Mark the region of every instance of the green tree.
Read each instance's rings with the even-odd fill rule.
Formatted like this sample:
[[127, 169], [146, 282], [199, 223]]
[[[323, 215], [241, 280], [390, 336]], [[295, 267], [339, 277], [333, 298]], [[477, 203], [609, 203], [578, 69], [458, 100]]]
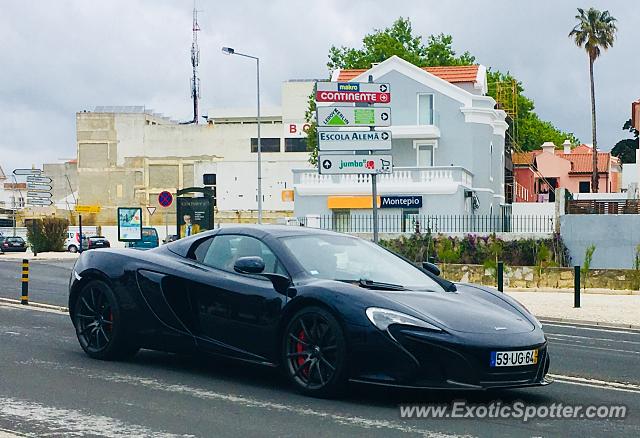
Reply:
[[636, 163], [636, 151], [639, 147], [639, 131], [632, 126], [632, 121], [630, 118], [623, 126], [623, 130], [628, 131], [635, 137], [632, 139], [625, 139], [618, 141], [611, 151], [611, 154], [619, 158], [622, 163]]
[[593, 157], [592, 166], [592, 191], [597, 194], [599, 180], [597, 170], [597, 141], [596, 118], [596, 109], [594, 79], [594, 72], [593, 68], [595, 60], [600, 56], [602, 50], [606, 50], [613, 45], [617, 29], [615, 24], [616, 19], [610, 15], [609, 10], [602, 11], [592, 8], [586, 11], [582, 8], [578, 8], [578, 13], [575, 17], [578, 22], [568, 35], [574, 39], [575, 44], [579, 47], [584, 48], [588, 55], [589, 61], [590, 87], [591, 98]]

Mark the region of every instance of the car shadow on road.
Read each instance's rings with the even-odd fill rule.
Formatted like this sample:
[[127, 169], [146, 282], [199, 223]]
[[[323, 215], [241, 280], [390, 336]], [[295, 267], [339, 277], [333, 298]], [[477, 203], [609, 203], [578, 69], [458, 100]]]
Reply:
[[[239, 392], [258, 393], [277, 391], [288, 397], [297, 396], [312, 400], [297, 393], [286, 381], [279, 369], [201, 354], [193, 355], [174, 354], [143, 350], [129, 362], [144, 368], [152, 367], [179, 373], [186, 373], [185, 376], [195, 377], [193, 384], [201, 383], [198, 378], [204, 378], [233, 385]], [[458, 400], [464, 400], [469, 403], [482, 404], [500, 400], [503, 404], [521, 401], [536, 405], [554, 402], [553, 398], [544, 394], [542, 388], [478, 391], [409, 389], [350, 383], [340, 401], [349, 403], [386, 408], [396, 408], [401, 404], [412, 403], [416, 404], [449, 403]]]

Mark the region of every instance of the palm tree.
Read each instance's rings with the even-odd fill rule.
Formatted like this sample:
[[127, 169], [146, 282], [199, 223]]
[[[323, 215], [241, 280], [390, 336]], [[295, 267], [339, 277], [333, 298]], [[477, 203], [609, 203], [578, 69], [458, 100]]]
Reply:
[[617, 29], [615, 24], [616, 19], [609, 14], [609, 11], [600, 11], [592, 7], [586, 11], [578, 7], [579, 14], [574, 17], [579, 21], [569, 34], [569, 37], [573, 37], [576, 45], [585, 49], [589, 57], [592, 122], [592, 133], [593, 147], [592, 154], [593, 158], [592, 181], [592, 192], [597, 193], [599, 184], [597, 165], [596, 113], [593, 66], [595, 61], [600, 55], [602, 50], [606, 50], [612, 46], [614, 41]]

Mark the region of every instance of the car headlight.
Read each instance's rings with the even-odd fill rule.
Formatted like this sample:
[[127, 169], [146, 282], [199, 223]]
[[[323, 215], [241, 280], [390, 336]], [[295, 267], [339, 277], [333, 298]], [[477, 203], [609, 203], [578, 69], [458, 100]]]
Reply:
[[386, 331], [391, 324], [398, 324], [418, 327], [434, 331], [440, 332], [443, 330], [438, 327], [420, 319], [392, 310], [381, 308], [370, 307], [365, 311], [368, 318], [374, 326], [381, 330]]

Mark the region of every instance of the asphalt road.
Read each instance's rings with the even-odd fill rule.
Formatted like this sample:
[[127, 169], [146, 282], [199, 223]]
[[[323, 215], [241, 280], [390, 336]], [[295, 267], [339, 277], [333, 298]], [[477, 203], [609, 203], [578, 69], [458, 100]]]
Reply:
[[[68, 286], [71, 273], [75, 260], [49, 261], [31, 260], [29, 270], [29, 296], [32, 301], [62, 306], [67, 306]], [[0, 297], [20, 299], [21, 293], [21, 268], [22, 261], [18, 259], [13, 260], [0, 260]]]
[[[545, 323], [552, 361], [551, 372], [557, 382], [547, 387], [483, 393], [467, 392], [401, 391], [351, 385], [346, 398], [339, 400], [320, 400], [300, 396], [289, 388], [276, 370], [205, 357], [194, 357], [144, 351], [128, 362], [105, 362], [88, 359], [80, 349], [68, 316], [61, 313], [0, 304], [0, 438], [5, 431], [33, 436], [243, 436], [387, 436], [406, 435], [429, 436], [640, 436], [640, 331]], [[540, 419], [524, 422], [519, 419], [400, 419], [398, 406], [405, 403], [432, 404], [450, 403], [456, 400], [483, 403], [499, 400], [504, 404], [520, 401], [535, 406], [549, 406], [553, 403], [581, 405], [620, 404], [627, 406], [628, 416], [623, 420]], [[31, 300], [66, 306], [66, 286], [72, 262], [38, 262], [32, 263]], [[0, 262], [0, 295], [15, 298], [18, 289], [19, 263]], [[9, 278], [17, 284], [15, 290], [5, 287]]]

